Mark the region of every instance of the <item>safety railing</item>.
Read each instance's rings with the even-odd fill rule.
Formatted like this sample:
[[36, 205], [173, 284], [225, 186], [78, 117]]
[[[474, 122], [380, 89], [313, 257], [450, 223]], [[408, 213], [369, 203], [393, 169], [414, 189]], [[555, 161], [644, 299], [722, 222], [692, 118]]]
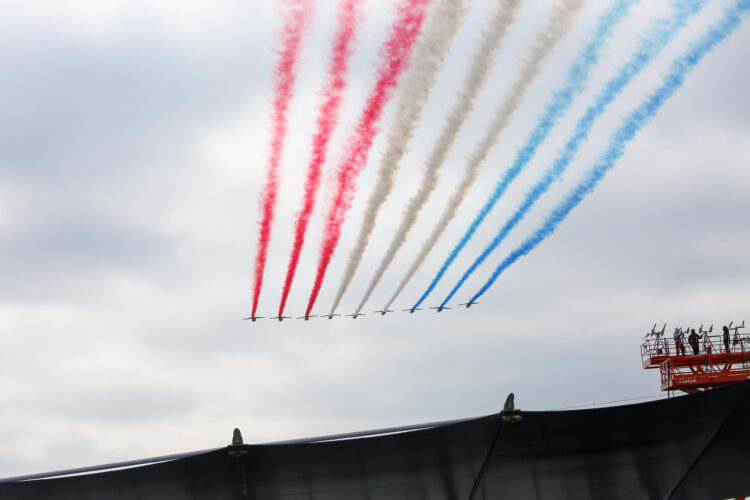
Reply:
[[735, 354], [750, 355], [750, 334], [738, 334], [730, 335], [726, 342], [723, 334], [711, 335], [704, 333], [697, 337], [697, 345], [690, 344], [689, 335], [680, 336], [676, 339], [659, 335], [645, 338], [641, 346], [641, 356], [644, 367], [649, 368], [654, 368], [660, 365], [665, 360], [671, 357], [684, 356], [705, 355], [709, 356], [723, 354]]
[[691, 363], [684, 362], [690, 358], [674, 357], [666, 359], [659, 365], [662, 390], [671, 390], [678, 389], [690, 391], [716, 387], [728, 383], [744, 380], [750, 378], [750, 352], [731, 352], [732, 356], [728, 357], [726, 352], [713, 354], [709, 349], [706, 355]]

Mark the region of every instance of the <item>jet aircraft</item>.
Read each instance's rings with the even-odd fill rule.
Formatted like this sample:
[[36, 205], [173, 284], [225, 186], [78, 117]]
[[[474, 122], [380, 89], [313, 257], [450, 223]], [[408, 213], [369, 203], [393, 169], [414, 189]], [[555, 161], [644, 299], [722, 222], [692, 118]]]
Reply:
[[250, 316], [250, 317], [243, 318], [243, 320], [250, 320], [253, 322], [254, 322], [258, 319], [264, 319], [265, 317], [254, 316]]
[[408, 309], [403, 309], [403, 311], [407, 311], [411, 314], [412, 314], [416, 311], [418, 311], [423, 310], [420, 308], [412, 308]]
[[393, 310], [385, 309], [385, 308], [381, 310], [374, 311], [374, 313], [378, 313], [382, 315], [385, 315], [390, 312], [394, 312]]
[[270, 319], [275, 320], [279, 320], [277, 321], [282, 322], [284, 318], [285, 319], [291, 319], [291, 317], [283, 316], [279, 316], [275, 317], [271, 317]]
[[307, 316], [302, 316], [295, 319], [304, 319], [306, 321], [313, 317], [318, 317], [315, 315], [305, 315]]
[[437, 307], [431, 307], [429, 308], [437, 310], [438, 313], [443, 311], [445, 309], [450, 309], [449, 307], [445, 306], [439, 306]]
[[364, 313], [355, 313], [346, 315], [348, 317], [353, 317], [351, 318], [355, 319], [359, 316], [362, 316], [366, 314]]
[[334, 314], [332, 313], [326, 316], [329, 320], [336, 316], [340, 316], [340, 314]]
[[466, 303], [459, 304], [460, 306], [464, 306], [467, 308], [468, 308], [475, 304], [479, 304], [478, 302], [472, 301], [471, 300]]

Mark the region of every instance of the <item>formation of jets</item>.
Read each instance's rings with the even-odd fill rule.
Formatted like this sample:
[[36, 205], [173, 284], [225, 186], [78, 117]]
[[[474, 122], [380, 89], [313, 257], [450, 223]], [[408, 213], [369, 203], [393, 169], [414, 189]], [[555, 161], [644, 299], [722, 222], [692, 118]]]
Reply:
[[[314, 315], [307, 315], [298, 317], [295, 319], [302, 319], [308, 322], [310, 318], [320, 317], [330, 319], [337, 316], [342, 316], [339, 314], [330, 313], [330, 314], [320, 316]], [[396, 312], [393, 310], [385, 308], [379, 310], [373, 311], [374, 314], [378, 314], [384, 316], [389, 313]], [[242, 319], [254, 322], [258, 319], [266, 319], [262, 316], [249, 316]], [[469, 301], [458, 305], [468, 308], [478, 303], [479, 302]], [[439, 312], [438, 313], [451, 308], [446, 306], [429, 307]], [[365, 315], [365, 313], [354, 313], [345, 315], [346, 317], [350, 317], [353, 319], [357, 319], [357, 317]], [[285, 319], [292, 319], [288, 316], [277, 316], [269, 318], [281, 322]], [[413, 308], [403, 309], [403, 311], [408, 312], [412, 314], [416, 311], [421, 311], [421, 308], [411, 307]]]

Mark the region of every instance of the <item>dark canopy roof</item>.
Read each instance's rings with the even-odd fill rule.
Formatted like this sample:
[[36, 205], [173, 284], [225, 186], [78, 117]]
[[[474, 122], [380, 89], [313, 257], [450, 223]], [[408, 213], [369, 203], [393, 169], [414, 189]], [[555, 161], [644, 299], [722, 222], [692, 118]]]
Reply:
[[725, 498], [750, 495], [750, 381], [699, 394], [640, 404], [588, 410], [547, 412], [521, 412], [521, 425], [508, 425], [508, 412], [418, 431], [335, 441], [287, 444], [247, 445], [223, 448], [153, 465], [77, 476], [0, 484], [0, 499], [54, 499], [222, 499], [441, 500], [474, 499], [571, 498]]

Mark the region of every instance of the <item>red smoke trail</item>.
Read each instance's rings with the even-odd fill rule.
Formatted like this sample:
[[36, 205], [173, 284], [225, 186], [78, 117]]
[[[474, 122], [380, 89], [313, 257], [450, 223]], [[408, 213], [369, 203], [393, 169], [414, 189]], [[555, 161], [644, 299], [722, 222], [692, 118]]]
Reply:
[[281, 47], [277, 53], [278, 58], [273, 77], [275, 92], [272, 115], [272, 135], [265, 182], [260, 198], [260, 209], [261, 215], [259, 237], [256, 258], [252, 309], [251, 316], [255, 317], [263, 281], [263, 276], [267, 255], [279, 179], [278, 167], [283, 149], [287, 125], [287, 111], [292, 95], [295, 78], [295, 71], [302, 36], [312, 12], [312, 0], [285, 0], [282, 7], [285, 11], [285, 19], [281, 37]]
[[282, 316], [294, 277], [303, 245], [308, 224], [315, 204], [321, 176], [322, 166], [325, 162], [328, 144], [331, 134], [337, 123], [342, 95], [346, 85], [345, 76], [352, 51], [352, 44], [357, 23], [358, 10], [362, 0], [341, 0], [338, 22], [338, 30], [334, 38], [331, 58], [326, 82], [322, 94], [323, 99], [317, 119], [317, 130], [313, 138], [312, 156], [308, 166], [303, 203], [295, 224], [295, 237], [281, 299], [278, 316]]
[[397, 17], [391, 28], [389, 38], [380, 49], [380, 61], [377, 68], [377, 81], [367, 100], [358, 125], [349, 139], [348, 148], [337, 172], [337, 186], [332, 206], [327, 216], [325, 231], [319, 261], [317, 273], [305, 315], [309, 315], [316, 300], [327, 268], [339, 239], [344, 218], [351, 205], [356, 190], [355, 181], [364, 167], [375, 136], [378, 132], [377, 125], [382, 115], [383, 108], [393, 94], [399, 75], [407, 66], [412, 47], [419, 33], [429, 0], [402, 0], [398, 8]]

